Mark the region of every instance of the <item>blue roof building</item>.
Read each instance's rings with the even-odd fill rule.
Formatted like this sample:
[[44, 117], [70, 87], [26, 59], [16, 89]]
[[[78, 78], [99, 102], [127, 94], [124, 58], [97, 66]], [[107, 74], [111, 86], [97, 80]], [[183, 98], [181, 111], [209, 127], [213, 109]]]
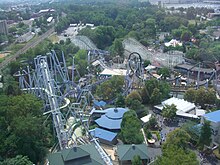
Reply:
[[204, 123], [204, 120], [210, 121], [210, 125], [212, 132], [212, 137], [211, 135], [212, 140], [212, 144], [216, 144], [217, 142], [217, 145], [220, 145], [220, 110], [216, 110], [218, 111], [214, 111], [203, 115], [201, 119], [201, 123]]
[[103, 108], [106, 104], [106, 102], [102, 101], [93, 100], [95, 101], [93, 102], [95, 107], [102, 107]]
[[94, 121], [101, 127], [109, 130], [120, 130], [121, 126], [122, 118], [125, 112], [129, 111], [128, 110], [124, 108], [109, 108], [105, 110], [104, 109], [105, 113], [101, 117]]
[[90, 133], [93, 137], [98, 138], [101, 143], [109, 144], [111, 145], [115, 145], [117, 142], [117, 133], [111, 132], [100, 128], [96, 128], [92, 130], [89, 130]]
[[216, 110], [218, 111], [211, 112], [203, 115], [204, 118], [209, 121], [217, 123], [218, 122], [220, 122], [220, 110]]

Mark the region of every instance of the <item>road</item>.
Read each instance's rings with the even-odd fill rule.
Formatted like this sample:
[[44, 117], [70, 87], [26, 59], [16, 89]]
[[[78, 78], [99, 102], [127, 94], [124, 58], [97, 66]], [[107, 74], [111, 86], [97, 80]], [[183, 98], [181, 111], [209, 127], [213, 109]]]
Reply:
[[31, 42], [28, 42], [23, 48], [18, 51], [13, 55], [6, 57], [6, 59], [1, 63], [0, 64], [0, 72], [2, 72], [2, 69], [6, 67], [10, 62], [15, 61], [16, 61], [16, 60], [19, 56], [27, 51], [27, 50], [36, 46], [41, 42], [48, 37], [53, 33], [54, 33], [55, 30], [53, 26], [52, 28], [48, 30], [48, 31], [41, 35], [36, 39]]

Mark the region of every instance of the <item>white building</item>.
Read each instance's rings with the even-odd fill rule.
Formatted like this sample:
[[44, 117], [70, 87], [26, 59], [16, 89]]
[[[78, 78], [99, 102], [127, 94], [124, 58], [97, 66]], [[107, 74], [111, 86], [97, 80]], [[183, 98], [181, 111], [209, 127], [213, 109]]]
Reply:
[[215, 144], [217, 143], [219, 146], [220, 142], [220, 110], [219, 110], [209, 113], [203, 115], [201, 121], [201, 123], [204, 123], [204, 119], [208, 121], [210, 121], [210, 125], [212, 130], [212, 143]]
[[189, 118], [194, 118], [196, 119], [205, 114], [206, 111], [201, 109], [199, 109], [194, 105], [196, 104], [183, 100], [185, 99], [180, 99], [173, 97], [169, 99], [168, 99], [164, 101], [163, 101], [161, 105], [153, 106], [157, 109], [161, 111], [162, 111], [163, 107], [166, 105], [170, 105], [174, 104], [176, 106], [177, 110], [176, 115], [179, 116]]
[[182, 43], [181, 42], [176, 40], [177, 39], [172, 39], [172, 40], [166, 43], [165, 42], [165, 46], [169, 47], [170, 46], [174, 47], [178, 46], [182, 46]]

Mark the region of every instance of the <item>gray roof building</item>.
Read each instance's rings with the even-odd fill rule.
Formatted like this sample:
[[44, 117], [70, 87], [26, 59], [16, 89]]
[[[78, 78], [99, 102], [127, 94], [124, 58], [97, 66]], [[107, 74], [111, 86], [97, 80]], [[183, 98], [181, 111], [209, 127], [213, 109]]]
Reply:
[[106, 163], [102, 160], [100, 155], [95, 147], [95, 145], [93, 144], [89, 144], [87, 145], [83, 145], [74, 147], [70, 149], [65, 149], [59, 152], [48, 155], [49, 165], [102, 165]]
[[147, 147], [146, 144], [139, 144], [137, 145], [133, 144], [131, 145], [118, 145], [117, 148], [117, 156], [118, 154], [120, 164], [126, 163], [126, 164], [132, 160], [135, 155], [141, 156], [140, 157], [144, 164], [148, 162], [149, 162], [150, 158], [148, 155], [147, 151]]
[[8, 33], [8, 29], [6, 20], [0, 20], [0, 34], [4, 34], [7, 35]]

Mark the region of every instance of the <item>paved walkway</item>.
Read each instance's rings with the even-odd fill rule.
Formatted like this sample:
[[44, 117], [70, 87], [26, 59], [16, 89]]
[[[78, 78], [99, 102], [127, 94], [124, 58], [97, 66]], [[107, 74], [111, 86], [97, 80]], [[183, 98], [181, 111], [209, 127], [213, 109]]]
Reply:
[[143, 128], [141, 128], [142, 133], [144, 137], [145, 144], [147, 145], [148, 143], [147, 144], [147, 139]]

